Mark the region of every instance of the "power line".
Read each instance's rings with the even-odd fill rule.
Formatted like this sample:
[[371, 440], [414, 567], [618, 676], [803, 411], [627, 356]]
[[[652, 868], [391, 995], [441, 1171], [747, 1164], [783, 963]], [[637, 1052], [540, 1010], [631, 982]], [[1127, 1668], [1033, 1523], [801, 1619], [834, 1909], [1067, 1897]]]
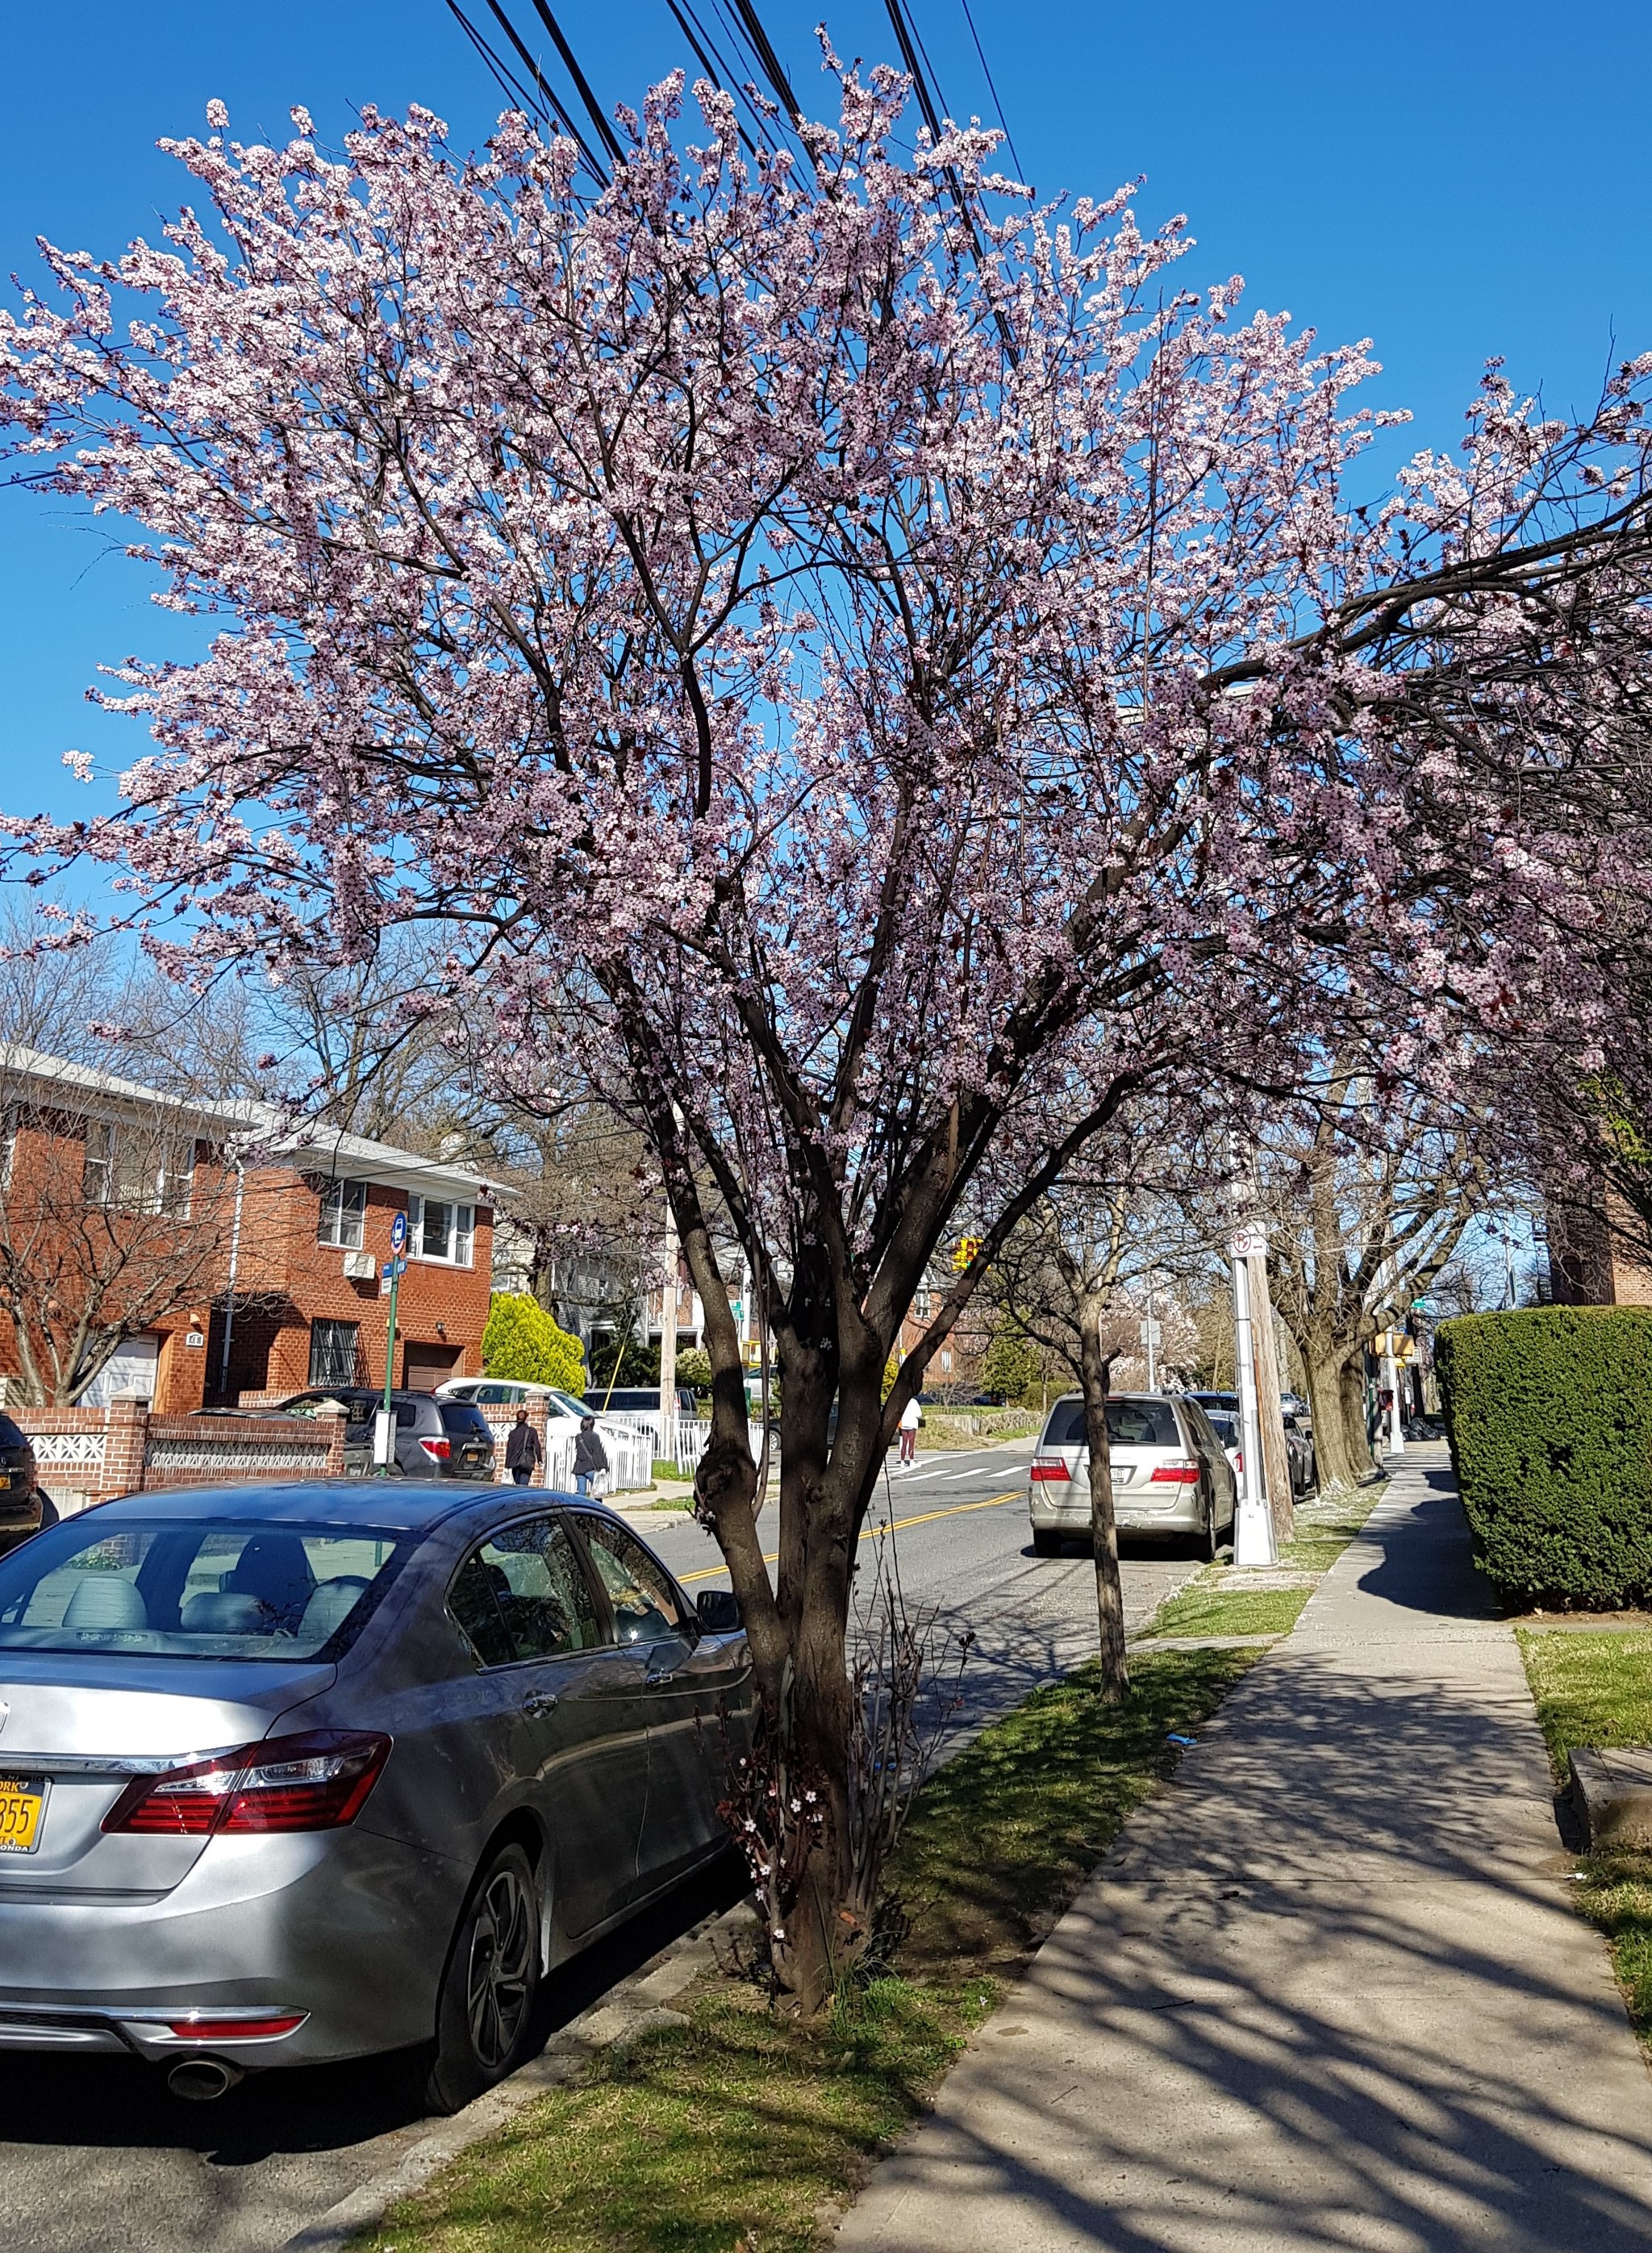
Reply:
[[550, 34], [585, 106], [598, 135], [615, 164], [625, 162], [625, 151], [597, 101], [547, 0], [532, 0], [535, 11]]
[[1005, 142], [1018, 174], [1025, 180], [1026, 173], [1015, 148], [1001, 101], [972, 15], [969, 0], [959, 0], [991, 94], [995, 113], [1005, 136]]

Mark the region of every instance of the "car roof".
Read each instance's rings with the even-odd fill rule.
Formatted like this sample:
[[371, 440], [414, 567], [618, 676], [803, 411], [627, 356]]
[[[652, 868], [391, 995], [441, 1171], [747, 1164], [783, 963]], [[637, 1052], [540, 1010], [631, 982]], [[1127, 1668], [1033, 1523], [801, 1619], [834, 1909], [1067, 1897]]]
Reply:
[[488, 1482], [398, 1479], [315, 1479], [281, 1483], [246, 1482], [143, 1490], [95, 1505], [101, 1523], [168, 1519], [218, 1518], [242, 1522], [254, 1518], [296, 1525], [358, 1526], [398, 1531], [422, 1531], [467, 1503], [521, 1491]]
[[312, 1525], [424, 1534], [450, 1517], [477, 1516], [553, 1505], [573, 1505], [625, 1522], [599, 1501], [544, 1488], [501, 1485], [491, 1481], [398, 1479], [314, 1479], [280, 1484], [247, 1482], [142, 1491], [94, 1505], [100, 1524], [217, 1518], [236, 1524], [254, 1520], [294, 1526]]

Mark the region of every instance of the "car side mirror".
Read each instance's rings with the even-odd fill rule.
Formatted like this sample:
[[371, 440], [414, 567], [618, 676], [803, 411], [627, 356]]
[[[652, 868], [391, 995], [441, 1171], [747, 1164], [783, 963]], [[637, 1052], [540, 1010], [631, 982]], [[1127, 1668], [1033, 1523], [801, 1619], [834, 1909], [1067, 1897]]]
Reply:
[[743, 1623], [738, 1600], [731, 1591], [708, 1589], [699, 1592], [696, 1600], [696, 1610], [699, 1624], [702, 1631], [710, 1634], [723, 1634], [737, 1631]]

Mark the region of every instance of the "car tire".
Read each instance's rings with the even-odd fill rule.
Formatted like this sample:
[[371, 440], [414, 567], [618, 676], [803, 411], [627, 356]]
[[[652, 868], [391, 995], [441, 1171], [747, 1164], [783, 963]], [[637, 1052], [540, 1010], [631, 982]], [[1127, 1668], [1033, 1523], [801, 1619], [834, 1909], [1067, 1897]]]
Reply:
[[456, 2112], [511, 2073], [523, 2060], [531, 2036], [540, 1968], [540, 1897], [533, 1867], [522, 1846], [511, 1843], [491, 1856], [473, 1887], [450, 1948], [437, 2001], [435, 2041], [418, 2055], [414, 2067], [414, 2094], [426, 2110], [443, 2115]]
[[1035, 1528], [1032, 1531], [1032, 1544], [1035, 1555], [1050, 1556], [1059, 1553], [1063, 1546], [1063, 1538], [1058, 1531]]
[[1221, 1538], [1216, 1518], [1216, 1505], [1212, 1496], [1202, 1538], [1202, 1552], [1207, 1561], [1213, 1564], [1216, 1561], [1221, 1545]]

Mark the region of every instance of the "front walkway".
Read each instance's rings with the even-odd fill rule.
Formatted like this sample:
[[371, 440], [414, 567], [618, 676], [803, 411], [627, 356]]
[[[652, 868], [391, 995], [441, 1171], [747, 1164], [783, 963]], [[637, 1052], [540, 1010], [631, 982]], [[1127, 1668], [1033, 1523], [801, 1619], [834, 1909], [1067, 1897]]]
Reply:
[[842, 2227], [840, 2246], [885, 2253], [1645, 2253], [1652, 2244], [1652, 2086], [1595, 1933], [1570, 1909], [1549, 1772], [1513, 1637], [1474, 1572], [1443, 1447], [1412, 1450], [1366, 1529], [1328, 1573], [1293, 1633], [1244, 1678], [1166, 1794], [1140, 1814], [941, 2091], [934, 2115], [876, 2174]]

